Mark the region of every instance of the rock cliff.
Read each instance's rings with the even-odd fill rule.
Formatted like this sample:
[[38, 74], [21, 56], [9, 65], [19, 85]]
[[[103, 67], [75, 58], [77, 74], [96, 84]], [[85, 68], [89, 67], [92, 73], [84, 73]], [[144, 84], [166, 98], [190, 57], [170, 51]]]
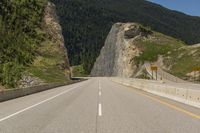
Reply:
[[148, 38], [151, 33], [151, 31], [149, 31], [143, 28], [138, 24], [134, 23], [117, 23], [115, 24], [114, 24], [106, 40], [105, 45], [102, 49], [99, 57], [98, 57], [94, 66], [91, 73], [92, 76], [114, 76], [127, 77], [131, 77], [136, 73], [137, 67], [137, 66], [134, 61], [134, 58], [139, 55], [141, 51], [140, 50], [137, 46], [137, 41], [143, 39]]
[[[193, 68], [197, 68], [200, 64], [200, 55], [199, 57], [200, 49], [199, 44], [188, 46], [183, 42], [175, 38], [159, 33], [141, 25], [136, 23], [117, 23], [113, 25], [111, 30], [107, 37], [104, 47], [103, 47], [99, 56], [97, 59], [91, 72], [91, 76], [110, 76], [127, 77], [150, 78], [150, 77], [144, 64], [155, 65], [159, 68], [157, 69], [162, 69], [162, 76], [169, 79], [173, 76], [168, 76], [171, 74], [185, 80], [193, 80], [200, 81], [200, 79], [196, 76], [194, 79], [194, 73]], [[158, 58], [162, 56], [161, 60]]]

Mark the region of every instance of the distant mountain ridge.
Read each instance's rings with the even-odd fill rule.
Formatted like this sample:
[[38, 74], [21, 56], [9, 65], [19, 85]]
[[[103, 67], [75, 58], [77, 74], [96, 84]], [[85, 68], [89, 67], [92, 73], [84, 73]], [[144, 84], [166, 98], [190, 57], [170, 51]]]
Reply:
[[200, 17], [194, 17], [175, 11], [170, 10], [159, 5], [143, 0], [52, 0], [56, 5], [57, 10], [63, 30], [65, 40], [65, 44], [68, 49], [70, 64], [75, 65], [82, 64], [84, 68], [88, 73], [90, 72], [94, 62], [99, 54], [100, 50], [103, 45], [107, 35], [112, 25], [117, 22], [135, 22], [143, 24], [145, 26], [150, 27], [154, 30], [181, 40], [189, 44], [194, 44], [200, 42]]

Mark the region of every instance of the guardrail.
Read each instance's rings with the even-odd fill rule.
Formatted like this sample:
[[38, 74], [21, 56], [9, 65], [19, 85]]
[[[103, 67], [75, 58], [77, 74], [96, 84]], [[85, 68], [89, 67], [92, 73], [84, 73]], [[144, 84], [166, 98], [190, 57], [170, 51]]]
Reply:
[[170, 84], [159, 81], [146, 80], [140, 79], [134, 79], [116, 78], [111, 78], [112, 81], [128, 86], [130, 86], [144, 91], [157, 95], [171, 99], [183, 103], [200, 108], [200, 85], [195, 85], [183, 83], [176, 83]]
[[36, 86], [28, 88], [18, 89], [14, 89], [2, 91], [0, 93], [0, 102], [1, 102], [13, 99], [20, 97], [21, 97], [32, 94], [39, 92], [40, 92], [51, 89], [58, 87], [59, 87], [71, 84], [78, 82], [79, 82], [78, 80], [76, 81], [71, 81], [66, 83], [62, 83], [46, 84], [38, 86]]

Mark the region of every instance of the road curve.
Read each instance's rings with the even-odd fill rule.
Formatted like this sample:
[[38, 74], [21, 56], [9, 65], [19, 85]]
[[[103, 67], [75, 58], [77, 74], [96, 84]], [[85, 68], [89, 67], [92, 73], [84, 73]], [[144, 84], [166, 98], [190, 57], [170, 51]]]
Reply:
[[[166, 72], [167, 71], [162, 70], [162, 69], [159, 64], [160, 63], [156, 63], [154, 64], [158, 67], [157, 74], [157, 79], [158, 81], [161, 80], [165, 82], [172, 83], [190, 83], [190, 82], [183, 80], [171, 74]], [[144, 65], [146, 70], [151, 77], [152, 77], [152, 75], [151, 64], [149, 63], [145, 63]], [[154, 71], [153, 79], [156, 79], [156, 74]]]
[[57, 88], [16, 99], [0, 103], [0, 133], [200, 133], [200, 119], [187, 114], [186, 111], [197, 116], [200, 116], [200, 110], [196, 108], [192, 107], [166, 99], [131, 88], [117, 84], [109, 80], [109, 78], [91, 78], [90, 80], [75, 84]]

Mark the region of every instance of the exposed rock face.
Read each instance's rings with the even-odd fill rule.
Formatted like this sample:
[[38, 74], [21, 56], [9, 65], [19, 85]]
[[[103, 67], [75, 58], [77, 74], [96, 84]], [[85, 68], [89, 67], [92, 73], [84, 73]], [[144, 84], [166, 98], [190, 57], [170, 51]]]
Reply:
[[55, 6], [53, 3], [49, 2], [48, 3], [45, 10], [44, 21], [44, 25], [46, 29], [47, 32], [51, 38], [51, 40], [60, 44], [60, 46], [64, 46], [64, 39], [63, 39], [61, 26], [59, 24], [58, 16], [56, 15]]
[[134, 57], [139, 55], [140, 51], [137, 47], [136, 44], [138, 39], [145, 38], [149, 36], [147, 35], [152, 33], [145, 31], [142, 27], [137, 24], [133, 23], [117, 23], [115, 24], [114, 24], [106, 40], [105, 45], [102, 49], [99, 57], [98, 57], [94, 66], [91, 73], [92, 76], [113, 76], [128, 77], [132, 77], [136, 72], [137, 67], [134, 62]]
[[43, 80], [42, 82], [39, 78], [28, 75], [24, 75], [20, 81], [19, 80], [20, 83], [18, 87], [21, 88], [26, 88], [39, 85], [44, 83], [43, 82]]

